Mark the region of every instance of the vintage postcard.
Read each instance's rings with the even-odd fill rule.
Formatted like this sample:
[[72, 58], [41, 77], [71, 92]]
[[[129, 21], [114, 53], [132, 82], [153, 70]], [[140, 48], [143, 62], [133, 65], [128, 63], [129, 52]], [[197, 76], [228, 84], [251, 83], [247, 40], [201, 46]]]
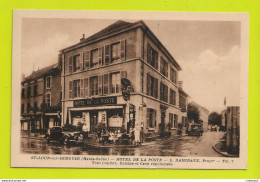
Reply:
[[247, 169], [248, 86], [248, 55], [249, 13], [209, 13], [96, 11], [20, 10], [13, 10], [12, 102], [12, 134], [11, 167], [48, 167], [71, 168], [156, 168], [179, 169]]

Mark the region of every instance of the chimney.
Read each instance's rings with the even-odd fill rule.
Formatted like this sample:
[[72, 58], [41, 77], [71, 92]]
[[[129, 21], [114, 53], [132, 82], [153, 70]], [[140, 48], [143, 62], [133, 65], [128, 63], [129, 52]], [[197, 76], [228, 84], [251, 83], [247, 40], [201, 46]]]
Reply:
[[83, 34], [83, 36], [80, 40], [80, 41], [84, 41], [85, 39], [85, 34]]
[[182, 88], [183, 84], [183, 81], [179, 81], [179, 88], [183, 89]]

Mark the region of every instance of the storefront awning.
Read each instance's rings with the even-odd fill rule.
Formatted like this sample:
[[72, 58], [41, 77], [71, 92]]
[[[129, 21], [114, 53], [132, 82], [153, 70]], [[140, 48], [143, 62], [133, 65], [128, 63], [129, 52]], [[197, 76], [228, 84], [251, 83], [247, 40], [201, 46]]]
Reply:
[[99, 110], [114, 109], [122, 109], [123, 107], [123, 105], [118, 105], [116, 106], [106, 106], [92, 107], [86, 107], [74, 108], [76, 107], [72, 108], [67, 109], [71, 111], [75, 111], [90, 110]]

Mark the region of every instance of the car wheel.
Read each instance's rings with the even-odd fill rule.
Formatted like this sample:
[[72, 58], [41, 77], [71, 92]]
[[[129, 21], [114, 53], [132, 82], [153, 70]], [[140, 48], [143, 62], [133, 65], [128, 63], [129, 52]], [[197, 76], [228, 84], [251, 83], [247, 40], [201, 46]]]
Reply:
[[64, 145], [69, 145], [69, 141], [70, 143], [69, 138], [68, 136], [67, 136], [65, 136], [63, 142]]

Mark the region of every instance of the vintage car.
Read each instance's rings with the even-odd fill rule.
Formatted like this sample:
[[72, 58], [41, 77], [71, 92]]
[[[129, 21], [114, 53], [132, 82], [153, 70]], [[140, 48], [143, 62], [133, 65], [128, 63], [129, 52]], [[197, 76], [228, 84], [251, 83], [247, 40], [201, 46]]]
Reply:
[[68, 145], [73, 142], [79, 143], [78, 142], [82, 141], [83, 137], [83, 136], [80, 131], [68, 131], [64, 130], [61, 126], [55, 126], [51, 128], [50, 131], [45, 134], [45, 138], [49, 144], [51, 140], [52, 140], [60, 142], [61, 144]]
[[190, 130], [187, 131], [188, 136], [195, 135], [200, 135], [201, 136], [203, 132], [203, 129], [201, 124], [193, 124], [192, 126], [191, 124]]

